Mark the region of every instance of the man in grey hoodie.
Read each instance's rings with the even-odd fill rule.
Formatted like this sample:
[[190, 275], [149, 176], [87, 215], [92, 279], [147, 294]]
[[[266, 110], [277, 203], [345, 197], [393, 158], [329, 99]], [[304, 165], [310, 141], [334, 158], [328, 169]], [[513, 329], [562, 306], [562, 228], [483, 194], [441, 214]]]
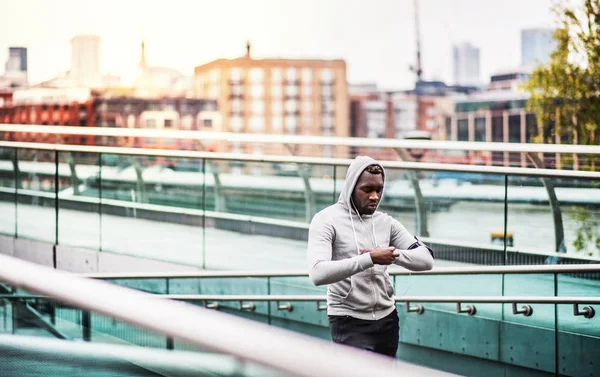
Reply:
[[401, 223], [385, 213], [376, 211], [383, 194], [385, 171], [375, 159], [360, 155], [352, 163], [348, 169], [344, 185], [337, 203], [326, 208], [315, 215], [310, 224], [308, 247], [309, 275], [315, 285], [328, 284], [327, 299], [327, 311], [329, 318], [331, 335], [334, 342], [348, 345], [395, 357], [399, 340], [399, 326], [392, 283], [387, 269], [387, 265], [396, 264], [414, 271], [430, 270], [433, 265], [433, 251], [409, 233]]

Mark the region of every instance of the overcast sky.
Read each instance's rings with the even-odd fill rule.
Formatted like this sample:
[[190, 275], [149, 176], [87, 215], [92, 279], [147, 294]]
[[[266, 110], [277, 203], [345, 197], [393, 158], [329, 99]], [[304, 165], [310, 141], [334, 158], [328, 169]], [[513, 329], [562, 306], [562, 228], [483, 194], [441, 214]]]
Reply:
[[[253, 56], [259, 58], [274, 57], [345, 58], [348, 68], [348, 79], [351, 83], [375, 82], [382, 88], [411, 88], [415, 78], [408, 68], [415, 60], [413, 0], [102, 0], [0, 0], [0, 72], [3, 72], [9, 46], [28, 46], [30, 81], [34, 83], [54, 77], [59, 72], [68, 70], [70, 65], [70, 38], [79, 33], [91, 33], [101, 36], [101, 68], [103, 72], [120, 74], [126, 84], [132, 80], [139, 59], [141, 39], [146, 39], [147, 58], [149, 65], [173, 67], [191, 76], [194, 66], [222, 57], [231, 58], [244, 54], [245, 39], [252, 40]], [[452, 83], [451, 47], [453, 43], [467, 41], [481, 48], [481, 78], [486, 81], [493, 72], [519, 66], [520, 60], [520, 29], [530, 27], [551, 27], [553, 19], [549, 10], [553, 0], [419, 0], [424, 70], [424, 79], [440, 79]]]

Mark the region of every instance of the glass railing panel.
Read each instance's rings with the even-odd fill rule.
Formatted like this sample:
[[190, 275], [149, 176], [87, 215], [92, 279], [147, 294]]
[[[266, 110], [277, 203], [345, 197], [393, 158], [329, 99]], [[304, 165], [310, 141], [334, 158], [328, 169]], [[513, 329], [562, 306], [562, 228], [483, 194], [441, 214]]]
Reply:
[[212, 268], [233, 269], [306, 268], [306, 234], [309, 222], [314, 214], [332, 203], [334, 186], [332, 166], [310, 166], [291, 164], [283, 164], [216, 161], [207, 161], [206, 207], [207, 211], [206, 234], [206, 266]]
[[50, 151], [27, 149], [18, 149], [17, 158], [19, 171], [18, 176], [17, 237], [53, 243], [56, 243], [56, 229], [57, 231], [55, 204], [55, 175], [56, 171], [55, 160], [55, 153]]
[[[503, 175], [473, 174], [467, 173], [406, 171], [387, 169], [388, 176], [383, 201], [380, 207], [382, 211], [387, 212], [402, 223], [408, 231], [422, 238], [434, 248], [438, 266], [450, 264], [455, 265], [463, 263], [488, 265], [503, 264], [504, 224], [504, 196], [505, 184]], [[422, 195], [417, 195], [416, 184]]]
[[591, 180], [556, 178], [518, 177], [510, 176], [508, 192], [508, 227], [509, 245], [514, 242], [514, 250], [509, 250], [509, 264], [546, 264], [569, 263], [600, 263], [600, 182]]
[[100, 176], [99, 155], [90, 153], [74, 152], [60, 152], [59, 157], [59, 182], [58, 197], [59, 203], [58, 226], [58, 244], [62, 245], [80, 247], [93, 250], [100, 250], [100, 210], [98, 180]]
[[0, 216], [0, 234], [10, 236], [15, 236], [17, 231], [16, 226], [16, 213], [17, 209], [16, 196], [16, 191], [17, 175], [15, 171], [16, 161], [16, 149], [10, 148], [0, 148], [0, 212], [3, 216]]
[[[201, 160], [170, 158], [147, 156], [127, 156], [103, 155], [100, 186], [95, 188], [101, 191], [101, 226], [102, 232], [101, 250], [106, 251], [179, 264], [200, 267], [204, 265], [203, 254], [203, 169]], [[97, 193], [91, 190], [92, 196]]]

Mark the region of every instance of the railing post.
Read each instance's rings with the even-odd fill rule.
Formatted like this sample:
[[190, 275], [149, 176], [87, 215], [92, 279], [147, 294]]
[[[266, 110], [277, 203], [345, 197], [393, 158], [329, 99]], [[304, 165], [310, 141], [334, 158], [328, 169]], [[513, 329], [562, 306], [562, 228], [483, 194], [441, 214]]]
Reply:
[[[561, 253], [566, 253], [566, 247], [564, 243], [564, 232], [562, 214], [560, 207], [552, 181], [550, 179], [542, 177], [541, 180], [548, 194], [549, 202], [550, 205], [554, 223], [555, 243], [555, 251]], [[528, 151], [527, 155], [537, 169], [541, 169], [545, 168], [544, 163], [537, 154]]]
[[83, 341], [91, 341], [91, 319], [90, 312], [88, 311], [82, 311], [82, 324], [81, 322], [82, 330], [82, 337]]
[[[416, 216], [417, 216], [415, 233], [422, 237], [429, 237], [428, 227], [427, 214], [424, 202], [424, 198], [420, 186], [417, 171], [408, 170], [404, 173], [414, 189], [415, 198]], [[394, 148], [400, 160], [405, 161], [414, 161], [407, 151], [399, 148]]]

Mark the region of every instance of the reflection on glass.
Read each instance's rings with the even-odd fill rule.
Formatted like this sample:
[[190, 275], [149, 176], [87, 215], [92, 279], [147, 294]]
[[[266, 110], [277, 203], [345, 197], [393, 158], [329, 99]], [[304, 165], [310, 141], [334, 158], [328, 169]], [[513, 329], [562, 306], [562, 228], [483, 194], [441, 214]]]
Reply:
[[[207, 173], [206, 196], [207, 212], [206, 245], [207, 265], [213, 268], [233, 268], [231, 264], [235, 263], [235, 268], [266, 268], [270, 265], [279, 267], [302, 268], [305, 264], [306, 243], [300, 236], [304, 231], [299, 225], [308, 223], [314, 214], [332, 203], [334, 184], [333, 166], [313, 166], [290, 164], [211, 161], [207, 164]], [[235, 262], [231, 260], [231, 255], [227, 250], [239, 250], [239, 244], [245, 245], [246, 252], [236, 252]], [[290, 228], [283, 227], [281, 220], [295, 221], [295, 225]], [[282, 232], [293, 232], [285, 237]], [[211, 220], [212, 215], [218, 220]], [[265, 238], [259, 235], [270, 236]]]
[[[386, 191], [383, 198], [382, 209], [390, 212], [410, 230], [419, 236], [428, 238], [429, 242], [446, 253], [445, 258], [459, 262], [483, 264], [503, 264], [504, 228], [504, 177], [499, 175], [487, 175], [445, 172], [419, 172], [409, 173], [387, 169], [388, 174]], [[422, 195], [416, 195], [416, 184]]]
[[54, 152], [25, 149], [21, 149], [16, 153], [19, 167], [18, 186], [17, 233], [18, 237], [54, 243], [56, 242], [55, 190], [55, 165]]
[[[102, 250], [157, 260], [197, 266], [202, 265], [202, 235], [203, 183], [203, 168], [201, 160], [137, 156], [123, 156], [103, 155], [102, 178], [100, 185], [102, 201], [101, 208]], [[181, 209], [173, 214], [173, 208]]]
[[519, 259], [512, 262], [531, 264], [558, 263], [561, 258], [568, 258], [576, 263], [600, 262], [600, 215], [598, 209], [600, 202], [597, 188], [592, 181], [568, 179], [554, 179], [530, 177], [514, 177], [509, 178], [508, 197], [508, 230], [512, 232], [514, 247], [520, 252]]
[[61, 245], [76, 246], [96, 250], [100, 248], [100, 217], [99, 192], [97, 188], [97, 179], [100, 171], [98, 155], [78, 152], [61, 152], [59, 156], [59, 170], [60, 174], [59, 187], [59, 193], [58, 242]]

